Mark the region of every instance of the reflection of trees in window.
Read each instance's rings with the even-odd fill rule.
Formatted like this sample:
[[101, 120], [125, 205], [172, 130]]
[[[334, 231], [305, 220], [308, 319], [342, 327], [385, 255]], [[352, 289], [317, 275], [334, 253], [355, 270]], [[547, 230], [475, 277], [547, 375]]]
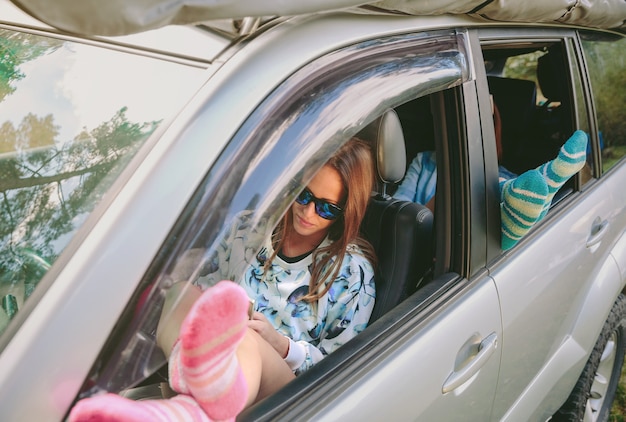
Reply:
[[71, 142], [62, 143], [57, 141], [58, 129], [52, 116], [39, 117], [29, 113], [16, 128], [10, 121], [0, 125], [0, 294], [7, 285], [21, 284], [26, 296], [69, 241], [71, 235], [80, 225], [142, 142], [155, 128], [158, 122], [140, 124], [129, 122], [125, 115], [126, 109], [122, 108], [108, 121], [90, 131], [84, 130]]
[[542, 51], [535, 51], [535, 52], [514, 56], [507, 59], [506, 65], [503, 71], [503, 76], [508, 78], [529, 80], [534, 82], [538, 87], [538, 94], [541, 95], [543, 100], [546, 98], [541, 94], [537, 79], [537, 59], [546, 53]]
[[0, 102], [15, 90], [13, 83], [23, 78], [24, 75], [19, 68], [22, 64], [54, 51], [62, 45], [63, 41], [51, 38], [39, 37], [39, 36], [0, 29]]

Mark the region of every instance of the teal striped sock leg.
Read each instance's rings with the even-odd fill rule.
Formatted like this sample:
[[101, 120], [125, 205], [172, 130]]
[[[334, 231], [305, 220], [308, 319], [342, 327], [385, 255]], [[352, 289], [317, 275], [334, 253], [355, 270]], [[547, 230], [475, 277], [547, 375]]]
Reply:
[[538, 170], [530, 170], [515, 178], [501, 183], [501, 246], [503, 250], [507, 250], [513, 247], [533, 226], [539, 219], [547, 199], [548, 193], [548, 187], [544, 178]]
[[548, 186], [548, 199], [541, 214], [540, 219], [547, 214], [553, 198], [555, 194], [569, 179], [583, 168], [586, 160], [587, 142], [587, 134], [583, 131], [577, 130], [565, 143], [561, 148], [558, 155], [555, 159], [544, 164], [537, 168], [537, 169], [544, 177]]

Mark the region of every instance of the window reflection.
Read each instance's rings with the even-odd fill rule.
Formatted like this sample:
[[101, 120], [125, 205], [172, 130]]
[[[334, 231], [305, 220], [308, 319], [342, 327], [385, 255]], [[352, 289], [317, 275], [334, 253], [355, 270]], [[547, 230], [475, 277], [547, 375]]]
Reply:
[[626, 38], [615, 42], [583, 40], [583, 46], [589, 71], [597, 117], [599, 145], [602, 153], [602, 169], [604, 173], [620, 160], [626, 153], [626, 123], [621, 115], [626, 107], [626, 59], [623, 53], [626, 43]]
[[136, 151], [162, 121], [180, 108], [201, 82], [202, 70], [155, 59], [57, 39], [0, 29], [0, 334], [23, 304]]

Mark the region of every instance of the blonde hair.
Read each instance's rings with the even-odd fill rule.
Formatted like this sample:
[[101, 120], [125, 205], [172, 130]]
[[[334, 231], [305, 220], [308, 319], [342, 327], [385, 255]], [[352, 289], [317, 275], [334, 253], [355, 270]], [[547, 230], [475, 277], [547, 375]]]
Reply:
[[[345, 194], [345, 200], [342, 207], [343, 211], [342, 215], [336, 219], [330, 227], [328, 233], [328, 237], [332, 242], [329, 246], [315, 248], [313, 252], [313, 263], [311, 269], [311, 277], [308, 294], [300, 299], [310, 302], [315, 301], [327, 293], [340, 270], [349, 244], [356, 244], [360, 249], [362, 254], [375, 267], [376, 257], [372, 245], [360, 235], [360, 226], [365, 214], [369, 202], [374, 181], [374, 170], [372, 153], [370, 146], [359, 138], [353, 137], [342, 146], [329, 160], [325, 165], [330, 166], [338, 172], [341, 178]], [[287, 212], [277, 227], [274, 233], [274, 252], [268, 261], [271, 263], [282, 247], [289, 230], [293, 228], [292, 213]], [[265, 273], [270, 266], [266, 264]]]

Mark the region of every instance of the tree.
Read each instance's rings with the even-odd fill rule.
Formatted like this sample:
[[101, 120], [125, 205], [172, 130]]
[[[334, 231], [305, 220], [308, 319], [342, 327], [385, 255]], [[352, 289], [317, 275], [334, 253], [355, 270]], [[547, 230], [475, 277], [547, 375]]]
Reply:
[[51, 38], [41, 37], [35, 35], [22, 33], [0, 29], [0, 101], [15, 91], [14, 83], [23, 78], [24, 74], [20, 71], [19, 67], [23, 64], [36, 58], [56, 50], [63, 44], [63, 41]]
[[126, 118], [126, 108], [122, 108], [108, 121], [103, 123], [91, 131], [83, 130], [71, 142], [61, 143], [57, 140], [58, 130], [51, 115], [40, 117], [28, 113], [16, 129], [11, 122], [5, 122], [0, 128], [1, 146], [10, 152], [0, 156], [0, 284], [20, 285], [27, 295], [34, 287], [71, 238], [70, 234], [77, 229], [146, 138], [154, 131], [159, 122], [133, 123]]

